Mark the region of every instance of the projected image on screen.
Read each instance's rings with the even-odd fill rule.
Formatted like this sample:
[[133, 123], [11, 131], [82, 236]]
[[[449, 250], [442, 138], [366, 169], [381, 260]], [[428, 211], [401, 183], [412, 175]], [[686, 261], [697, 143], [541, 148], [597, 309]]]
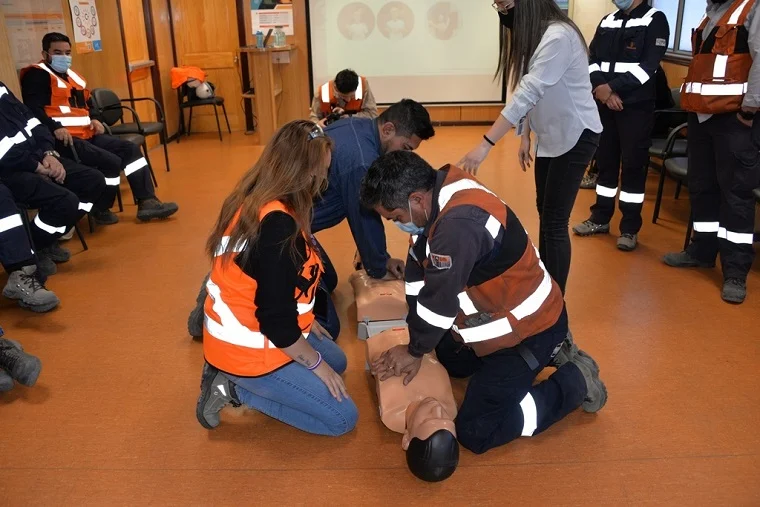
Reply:
[[459, 14], [455, 9], [451, 3], [447, 2], [440, 2], [431, 7], [428, 13], [428, 25], [432, 35], [439, 40], [449, 40], [454, 36], [459, 24]]
[[338, 27], [344, 37], [349, 40], [354, 41], [361, 41], [366, 39], [373, 31], [375, 27], [375, 17], [373, 12], [366, 4], [359, 2], [354, 2], [341, 9], [338, 18]]
[[384, 36], [393, 41], [397, 41], [403, 39], [408, 36], [414, 27], [414, 15], [411, 9], [405, 3], [394, 1], [383, 6], [378, 13], [377, 17], [380, 30]]
[[309, 0], [309, 12], [313, 90], [330, 80], [341, 70], [350, 68], [368, 79], [375, 97], [380, 104], [389, 104], [407, 97], [429, 104], [440, 103], [497, 103], [502, 101], [502, 83], [493, 79], [498, 60], [500, 27], [498, 16], [488, 1], [460, 0]]

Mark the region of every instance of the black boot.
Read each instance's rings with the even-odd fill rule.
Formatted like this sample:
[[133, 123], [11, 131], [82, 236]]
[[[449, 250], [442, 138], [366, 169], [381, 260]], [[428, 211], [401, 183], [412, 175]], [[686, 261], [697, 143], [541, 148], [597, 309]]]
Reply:
[[6, 371], [13, 379], [22, 384], [28, 386], [33, 386], [37, 380], [41, 370], [41, 361], [36, 357], [26, 353], [12, 341], [5, 339], [0, 339], [0, 368]]

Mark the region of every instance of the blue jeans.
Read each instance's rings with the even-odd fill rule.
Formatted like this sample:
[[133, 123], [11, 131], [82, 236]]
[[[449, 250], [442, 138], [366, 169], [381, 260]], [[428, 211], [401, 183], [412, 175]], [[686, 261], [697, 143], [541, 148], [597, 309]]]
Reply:
[[[296, 362], [293, 362], [267, 375], [259, 377], [241, 377], [225, 374], [235, 386], [238, 397], [242, 403], [251, 408], [308, 433], [331, 436], [339, 436], [349, 432], [355, 427], [358, 417], [357, 407], [351, 399], [345, 399], [340, 403], [331, 395], [327, 387], [315, 374]], [[329, 340], [320, 340], [312, 334], [307, 338], [309, 343], [338, 374], [342, 374], [346, 369], [347, 361], [345, 354], [336, 344]]]

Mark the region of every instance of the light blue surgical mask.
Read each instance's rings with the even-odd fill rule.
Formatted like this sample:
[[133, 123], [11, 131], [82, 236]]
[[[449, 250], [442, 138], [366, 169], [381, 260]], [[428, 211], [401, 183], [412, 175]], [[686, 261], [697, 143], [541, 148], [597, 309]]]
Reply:
[[625, 11], [629, 9], [632, 5], [634, 0], [613, 0], [613, 2], [618, 9]]
[[[425, 228], [415, 225], [413, 221], [405, 223], [394, 221], [394, 225], [395, 225], [402, 231], [411, 235], [421, 235]], [[411, 219], [412, 215], [411, 208], [409, 200], [408, 199], [408, 207]]]
[[72, 57], [69, 55], [51, 55], [51, 61], [50, 65], [52, 69], [56, 72], [61, 74], [65, 74], [70, 68], [72, 63]]

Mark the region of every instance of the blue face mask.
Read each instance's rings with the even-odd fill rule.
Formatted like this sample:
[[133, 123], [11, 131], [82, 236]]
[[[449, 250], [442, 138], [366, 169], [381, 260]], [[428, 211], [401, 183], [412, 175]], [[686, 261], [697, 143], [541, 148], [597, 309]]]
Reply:
[[[411, 235], [419, 235], [423, 232], [425, 228], [415, 225], [413, 221], [405, 223], [401, 223], [397, 221], [394, 221], [394, 225], [395, 225], [402, 231]], [[408, 202], [410, 217], [412, 217], [411, 207], [409, 201]]]
[[613, 2], [617, 8], [624, 11], [628, 9], [632, 6], [633, 2], [633, 0], [613, 0]]
[[50, 65], [53, 70], [58, 73], [63, 74], [67, 72], [70, 68], [72, 63], [72, 57], [69, 55], [51, 55], [51, 61]]

